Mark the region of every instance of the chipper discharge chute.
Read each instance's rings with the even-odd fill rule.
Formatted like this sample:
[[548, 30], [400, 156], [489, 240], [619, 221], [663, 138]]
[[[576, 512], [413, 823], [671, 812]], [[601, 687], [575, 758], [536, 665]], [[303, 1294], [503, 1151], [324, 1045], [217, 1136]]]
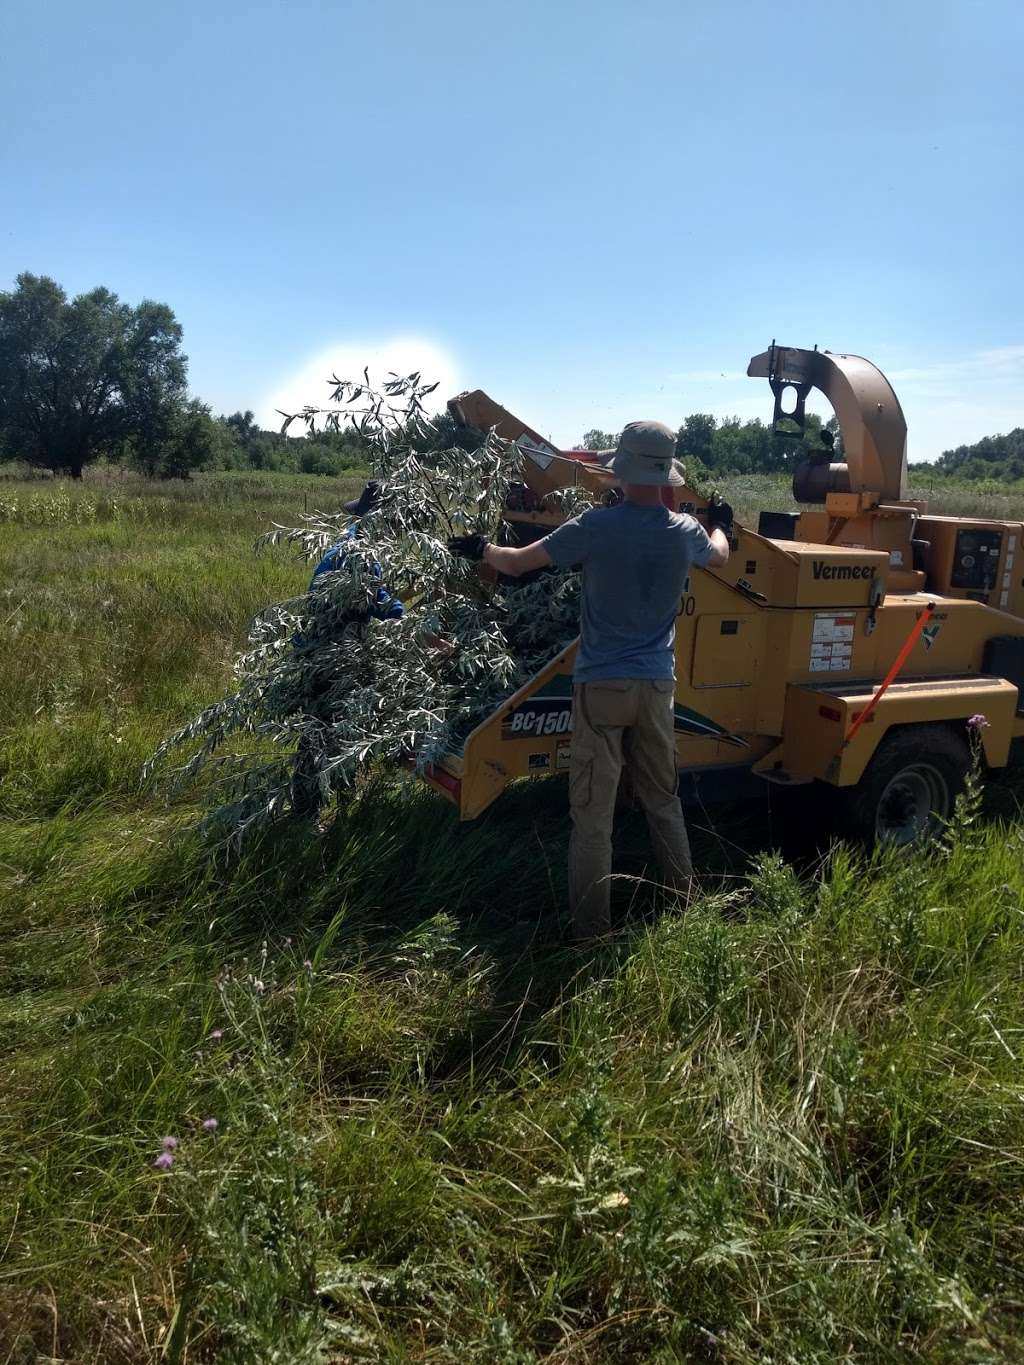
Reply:
[[[693, 569], [676, 621], [676, 749], [681, 772], [745, 770], [769, 783], [774, 802], [830, 819], [837, 833], [907, 842], [949, 815], [970, 761], [969, 722], [982, 715], [988, 724], [976, 727], [988, 766], [1006, 765], [1012, 740], [1024, 734], [1024, 568], [1022, 523], [927, 515], [927, 505], [907, 498], [906, 424], [898, 399], [882, 372], [863, 357], [775, 346], [751, 360], [747, 374], [768, 379], [775, 398], [774, 429], [800, 435], [806, 397], [816, 387], [834, 406], [842, 439], [842, 460], [828, 444], [795, 468], [792, 489], [800, 511], [761, 513], [758, 531], [735, 524], [729, 563], [721, 569]], [[480, 814], [514, 778], [556, 774], [568, 768], [571, 733], [573, 644], [499, 707], [425, 775], [469, 820]], [[505, 521], [522, 544], [544, 534], [562, 519], [541, 502], [552, 489], [580, 483], [598, 503], [609, 496], [607, 481], [592, 474], [593, 453], [559, 450], [480, 391], [459, 395], [448, 406], [459, 421], [515, 440], [523, 453], [524, 476], [505, 509]], [[706, 522], [707, 500], [691, 489], [666, 490], [676, 508]]]

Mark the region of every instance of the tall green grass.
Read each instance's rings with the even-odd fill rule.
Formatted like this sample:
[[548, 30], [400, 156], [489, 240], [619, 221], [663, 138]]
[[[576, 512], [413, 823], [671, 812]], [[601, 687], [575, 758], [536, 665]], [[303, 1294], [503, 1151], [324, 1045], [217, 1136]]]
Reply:
[[[193, 808], [139, 787], [139, 761], [168, 726], [222, 688], [249, 614], [303, 584], [306, 566], [250, 552], [258, 522], [302, 511], [298, 480], [266, 499], [178, 497], [175, 518], [0, 525], [5, 657], [19, 662], [0, 673], [0, 916], [0, 1362], [204, 1362], [1004, 1361], [1022, 1358], [1024, 1138], [1024, 837], [1010, 787], [994, 790], [982, 819], [969, 808], [943, 848], [863, 863], [841, 849], [804, 880], [772, 855], [762, 809], [697, 812], [692, 823], [706, 894], [684, 915], [645, 880], [646, 838], [632, 816], [623, 824], [616, 901], [623, 932], [602, 957], [584, 962], [561, 946], [567, 830], [562, 789], [554, 782], [512, 791], [475, 826], [459, 827], [445, 802], [411, 780], [383, 772], [368, 778], [323, 834], [288, 825], [236, 857], [195, 833]], [[155, 1166], [167, 1136], [176, 1140], [168, 1170]]]

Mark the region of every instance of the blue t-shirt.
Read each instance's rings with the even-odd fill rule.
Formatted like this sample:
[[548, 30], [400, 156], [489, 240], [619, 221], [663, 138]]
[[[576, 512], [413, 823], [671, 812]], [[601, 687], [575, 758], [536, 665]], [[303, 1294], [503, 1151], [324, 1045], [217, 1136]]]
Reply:
[[674, 675], [674, 627], [690, 566], [705, 567], [714, 549], [708, 535], [692, 517], [671, 512], [665, 505], [649, 507], [625, 502], [611, 508], [594, 508], [556, 529], [542, 543], [558, 567], [583, 566], [581, 636], [574, 676], [578, 683], [616, 678], [639, 679], [672, 679]]
[[[355, 539], [357, 532], [356, 523], [352, 524], [342, 538], [328, 549], [314, 570], [309, 586], [309, 591], [313, 591], [319, 579], [324, 575], [344, 568], [347, 555], [347, 542]], [[380, 620], [396, 619], [402, 616], [404, 611], [402, 602], [391, 594], [383, 586], [377, 590], [375, 606], [368, 609], [368, 616]], [[373, 564], [374, 576], [381, 577], [381, 570], [379, 564]]]

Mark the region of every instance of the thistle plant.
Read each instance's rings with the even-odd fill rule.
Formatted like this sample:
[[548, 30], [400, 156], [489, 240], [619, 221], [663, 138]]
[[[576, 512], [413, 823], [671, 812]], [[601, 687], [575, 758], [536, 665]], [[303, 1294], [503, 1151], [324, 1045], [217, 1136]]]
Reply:
[[[301, 782], [314, 785], [320, 802], [352, 783], [362, 768], [376, 760], [412, 763], [421, 770], [454, 746], [511, 691], [519, 686], [577, 634], [579, 576], [552, 575], [526, 585], [497, 583], [447, 551], [448, 537], [478, 532], [500, 540], [509, 534], [501, 519], [510, 484], [521, 476], [521, 451], [491, 430], [472, 454], [438, 440], [444, 421], [427, 416], [423, 401], [437, 388], [417, 375], [392, 376], [377, 390], [365, 372], [361, 383], [331, 377], [331, 406], [285, 415], [285, 427], [301, 421], [309, 431], [355, 429], [364, 442], [372, 475], [380, 484], [379, 500], [346, 542], [340, 567], [321, 576], [314, 591], [268, 607], [252, 622], [247, 647], [234, 664], [235, 689], [165, 740], [146, 766], [150, 772], [178, 753], [188, 755], [175, 774], [180, 782], [204, 775], [212, 781], [215, 820], [237, 838], [301, 806], [294, 755], [300, 743], [304, 757]], [[313, 563], [352, 530], [352, 518], [343, 511], [313, 511], [295, 527], [273, 526], [258, 548], [288, 547]], [[383, 587], [404, 603], [400, 620], [365, 620]], [[551, 496], [548, 505], [568, 516], [590, 504], [583, 490], [568, 489]], [[257, 742], [228, 747], [226, 740], [245, 735]]]
[[943, 844], [947, 852], [952, 852], [959, 843], [970, 845], [977, 843], [979, 832], [976, 827], [981, 816], [983, 803], [983, 775], [984, 753], [982, 732], [991, 726], [985, 714], [977, 713], [966, 719], [966, 730], [970, 747], [970, 762], [965, 774], [963, 787], [956, 797], [954, 808], [943, 832]]

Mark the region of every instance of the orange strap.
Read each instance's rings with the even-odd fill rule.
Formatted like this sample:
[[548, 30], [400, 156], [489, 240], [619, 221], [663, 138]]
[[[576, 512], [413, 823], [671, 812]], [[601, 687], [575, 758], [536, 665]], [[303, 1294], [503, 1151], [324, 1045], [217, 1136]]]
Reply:
[[872, 713], [885, 692], [900, 672], [927, 623], [935, 611], [935, 602], [929, 602], [915, 624], [884, 679], [865, 708], [854, 720], [844, 740], [843, 745], [849, 744], [860, 728]]

